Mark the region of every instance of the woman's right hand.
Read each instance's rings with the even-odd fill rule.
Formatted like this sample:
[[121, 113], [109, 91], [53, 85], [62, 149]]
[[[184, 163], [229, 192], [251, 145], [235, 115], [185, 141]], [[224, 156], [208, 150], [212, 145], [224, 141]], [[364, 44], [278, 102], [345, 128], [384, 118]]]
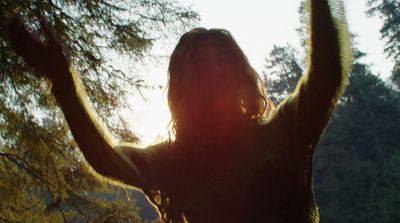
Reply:
[[38, 36], [28, 31], [19, 16], [14, 16], [8, 26], [8, 35], [9, 41], [16, 54], [22, 57], [26, 64], [33, 68], [39, 75], [49, 78], [51, 81], [56, 82], [65, 78], [65, 73], [69, 73], [70, 57], [64, 53], [62, 47], [51, 28], [47, 23], [47, 22], [44, 16], [40, 21], [41, 26], [44, 31], [47, 40], [43, 42], [39, 40]]

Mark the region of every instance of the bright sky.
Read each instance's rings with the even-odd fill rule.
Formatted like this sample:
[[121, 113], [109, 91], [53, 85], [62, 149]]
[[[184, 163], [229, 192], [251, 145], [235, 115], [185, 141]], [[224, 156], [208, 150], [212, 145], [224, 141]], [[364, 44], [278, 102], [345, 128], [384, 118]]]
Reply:
[[[194, 9], [198, 11], [202, 19], [200, 25], [209, 28], [224, 28], [230, 31], [236, 39], [248, 57], [255, 69], [260, 72], [263, 68], [265, 59], [274, 44], [278, 45], [282, 45], [288, 42], [297, 47], [299, 42], [295, 28], [299, 27], [299, 19], [298, 8], [301, 0], [277, 0], [273, 1], [257, 0], [236, 1], [228, 0], [180, 0], [185, 4], [192, 5]], [[374, 63], [373, 70], [385, 77], [389, 75], [392, 67], [383, 54], [383, 43], [380, 39], [379, 29], [381, 26], [381, 21], [377, 18], [367, 18], [365, 14], [367, 0], [344, 0], [348, 22], [351, 32], [359, 34], [359, 48], [370, 55], [364, 62], [370, 63]]]
[[[274, 44], [282, 45], [288, 42], [295, 46], [299, 45], [298, 35], [295, 31], [299, 24], [298, 8], [301, 0], [278, 0], [274, 1], [258, 0], [235, 1], [229, 0], [179, 0], [186, 5], [191, 5], [193, 9], [199, 13], [201, 17], [200, 26], [208, 28], [223, 28], [230, 31], [244, 51], [253, 67], [260, 73], [263, 69], [266, 57]], [[385, 58], [383, 51], [384, 46], [380, 38], [379, 30], [382, 22], [377, 18], [367, 18], [365, 14], [367, 0], [345, 0], [346, 12], [350, 31], [359, 35], [358, 48], [369, 55], [363, 61], [372, 65], [372, 69], [375, 73], [379, 73], [385, 80], [389, 75], [393, 64]], [[169, 121], [169, 112], [166, 102], [166, 92], [161, 90], [155, 90], [149, 89], [142, 92], [148, 100], [145, 102], [138, 96], [132, 99], [135, 110], [130, 116], [130, 120], [136, 133], [142, 138], [141, 146], [152, 144], [159, 140], [166, 139], [167, 135], [166, 125]], [[146, 83], [165, 86], [167, 81], [167, 60], [163, 60], [158, 65], [150, 64], [144, 74]], [[163, 46], [163, 54], [167, 55], [171, 53], [178, 39], [169, 46]], [[159, 49], [156, 45], [155, 52], [160, 55]]]

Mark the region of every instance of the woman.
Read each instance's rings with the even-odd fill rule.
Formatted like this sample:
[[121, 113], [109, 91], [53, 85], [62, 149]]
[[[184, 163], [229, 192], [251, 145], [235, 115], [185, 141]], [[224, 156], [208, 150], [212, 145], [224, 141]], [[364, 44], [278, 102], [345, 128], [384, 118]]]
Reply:
[[53, 84], [52, 90], [62, 109], [74, 137], [86, 159], [96, 172], [105, 176], [142, 189], [159, 211], [161, 220], [167, 222], [318, 222], [318, 213], [312, 193], [312, 160], [316, 144], [345, 85], [351, 62], [351, 56], [347, 26], [341, 11], [342, 2], [329, 2], [339, 8], [330, 7], [327, 0], [309, 0], [311, 36], [308, 73], [299, 81], [296, 91], [264, 120], [266, 112], [272, 111], [269, 101], [264, 94], [259, 77], [249, 64], [245, 56], [230, 34], [224, 30], [196, 28], [182, 36], [170, 59], [168, 97], [176, 139], [172, 142], [167, 142], [152, 146], [143, 151], [126, 144], [117, 145], [107, 136], [106, 131], [100, 124], [86, 101], [86, 96], [79, 77], [71, 67], [60, 46], [45, 26], [49, 39], [47, 44], [40, 43], [15, 19], [10, 27], [10, 40], [16, 52], [23, 57], [26, 63], [51, 80]]

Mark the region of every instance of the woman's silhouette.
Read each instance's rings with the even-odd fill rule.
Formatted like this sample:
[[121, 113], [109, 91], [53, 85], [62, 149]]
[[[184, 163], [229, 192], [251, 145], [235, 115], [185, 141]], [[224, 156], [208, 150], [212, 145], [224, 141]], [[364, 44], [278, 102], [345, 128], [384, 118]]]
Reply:
[[[342, 10], [343, 4], [339, 1], [309, 0], [310, 36], [308, 72], [299, 82], [295, 92], [274, 110], [264, 93], [260, 79], [233, 38], [227, 30], [197, 28], [183, 35], [171, 56], [169, 67], [169, 84], [168, 97], [176, 139], [172, 142], [167, 142], [152, 146], [145, 150], [137, 149], [127, 144], [116, 144], [109, 138], [86, 102], [86, 96], [79, 77], [70, 66], [69, 60], [46, 25], [42, 24], [48, 36], [48, 43], [42, 43], [26, 30], [16, 17], [10, 25], [10, 41], [16, 52], [40, 74], [50, 79], [53, 84], [53, 92], [62, 109], [74, 137], [89, 164], [100, 174], [142, 189], [158, 208], [161, 220], [167, 222], [318, 222], [318, 213], [312, 193], [312, 160], [315, 147], [346, 82], [351, 62], [351, 55], [347, 27]], [[266, 118], [268, 112], [273, 113]]]

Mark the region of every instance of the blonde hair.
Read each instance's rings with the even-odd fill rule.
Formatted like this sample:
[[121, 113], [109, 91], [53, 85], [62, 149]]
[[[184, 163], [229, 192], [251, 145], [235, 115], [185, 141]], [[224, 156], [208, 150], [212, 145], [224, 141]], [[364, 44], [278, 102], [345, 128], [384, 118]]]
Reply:
[[241, 71], [239, 76], [232, 76], [232, 78], [240, 78], [240, 84], [238, 92], [238, 99], [244, 116], [251, 120], [259, 120], [268, 116], [273, 106], [272, 101], [267, 98], [265, 94], [263, 82], [255, 70], [250, 65], [247, 58], [232, 36], [229, 31], [222, 29], [215, 29], [195, 28], [182, 36], [172, 54], [170, 59], [168, 71], [169, 76], [168, 93], [168, 101], [172, 118], [171, 122], [174, 133], [177, 134], [177, 130], [181, 127], [180, 123], [185, 117], [184, 113], [191, 107], [190, 100], [185, 100], [185, 97], [192, 97], [185, 95], [185, 88], [189, 88], [194, 87], [189, 85], [196, 84], [185, 81], [185, 76], [192, 75], [187, 67], [191, 65], [191, 60], [200, 42], [206, 39], [210, 39], [216, 41], [233, 56], [238, 64]]

